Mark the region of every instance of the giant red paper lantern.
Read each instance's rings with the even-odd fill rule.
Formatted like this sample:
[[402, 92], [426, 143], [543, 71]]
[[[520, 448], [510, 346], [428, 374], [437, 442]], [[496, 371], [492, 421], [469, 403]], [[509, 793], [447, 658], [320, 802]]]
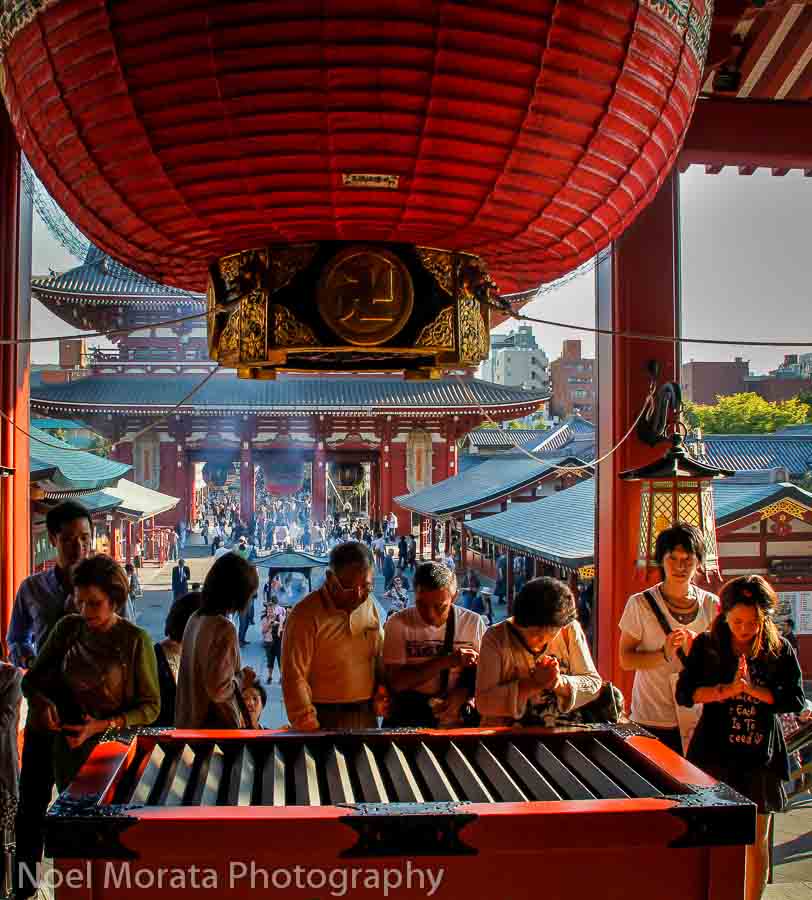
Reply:
[[457, 0], [252, 0], [0, 0], [0, 49], [5, 49], [0, 84], [22, 148], [50, 193], [88, 237], [124, 264], [164, 282], [199, 291], [205, 288], [208, 261], [263, 244], [319, 240], [388, 241], [472, 252], [485, 258], [502, 292], [535, 287], [587, 260], [626, 228], [656, 191], [675, 160], [698, 92], [712, 13], [712, 0]]

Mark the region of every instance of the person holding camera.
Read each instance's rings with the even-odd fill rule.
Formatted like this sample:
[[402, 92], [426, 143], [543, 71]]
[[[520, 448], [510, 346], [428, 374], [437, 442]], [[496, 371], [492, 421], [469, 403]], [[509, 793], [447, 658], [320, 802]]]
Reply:
[[267, 683], [272, 684], [273, 673], [275, 662], [279, 668], [281, 682], [281, 663], [282, 639], [287, 612], [285, 608], [279, 604], [277, 596], [269, 590], [271, 583], [266, 583], [265, 590], [265, 601], [260, 623], [264, 649], [268, 667]]

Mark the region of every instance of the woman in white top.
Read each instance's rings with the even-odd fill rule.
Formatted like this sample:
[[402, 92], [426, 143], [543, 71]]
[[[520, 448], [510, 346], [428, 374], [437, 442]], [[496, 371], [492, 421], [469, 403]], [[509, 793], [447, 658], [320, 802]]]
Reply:
[[[715, 618], [718, 606], [718, 596], [694, 586], [693, 581], [704, 560], [704, 537], [695, 526], [678, 523], [659, 534], [655, 548], [655, 557], [664, 580], [651, 588], [630, 597], [619, 623], [621, 632], [619, 650], [620, 665], [623, 669], [635, 672], [631, 704], [631, 718], [661, 740], [675, 752], [682, 754], [683, 750], [673, 684], [682, 667], [681, 656], [687, 656], [696, 635], [708, 630]], [[667, 637], [659, 618], [652, 609], [647, 594], [652, 598], [671, 630]]]
[[597, 697], [603, 683], [594, 665], [583, 630], [578, 622], [574, 597], [568, 586], [554, 578], [540, 577], [528, 581], [514, 600], [514, 616], [487, 629], [481, 643], [476, 685], [476, 706], [482, 717], [482, 726], [507, 725], [527, 725], [550, 726], [579, 718], [577, 710]]
[[243, 675], [249, 673], [256, 678], [250, 669], [242, 669], [236, 629], [228, 615], [235, 613], [243, 613], [257, 591], [259, 582], [256, 568], [236, 552], [228, 552], [214, 560], [202, 587], [199, 611], [192, 615], [184, 629], [176, 693], [175, 724], [176, 728], [239, 728], [246, 724], [242, 709], [241, 695]]

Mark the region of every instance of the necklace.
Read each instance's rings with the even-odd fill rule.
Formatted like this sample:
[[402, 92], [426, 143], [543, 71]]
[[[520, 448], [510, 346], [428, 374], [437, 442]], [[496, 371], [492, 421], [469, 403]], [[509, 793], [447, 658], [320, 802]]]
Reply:
[[671, 615], [677, 621], [682, 625], [686, 625], [692, 622], [697, 616], [699, 603], [694, 591], [693, 587], [689, 588], [689, 594], [685, 599], [688, 603], [679, 603], [670, 598], [661, 587], [661, 594]]

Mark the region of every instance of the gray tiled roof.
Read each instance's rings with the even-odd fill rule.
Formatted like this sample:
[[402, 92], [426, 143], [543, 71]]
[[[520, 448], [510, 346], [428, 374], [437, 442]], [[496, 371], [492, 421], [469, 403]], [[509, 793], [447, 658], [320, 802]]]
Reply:
[[765, 484], [740, 484], [724, 480], [713, 483], [714, 492], [716, 520], [718, 526], [749, 514], [766, 505], [787, 497], [812, 508], [812, 494], [794, 485], [784, 482]]
[[[551, 562], [573, 568], [592, 563], [594, 554], [595, 500], [594, 479], [588, 479], [552, 496], [529, 503], [514, 504], [505, 512], [467, 523], [468, 530], [493, 542], [545, 558]], [[713, 483], [717, 526], [749, 514], [770, 503], [789, 497], [812, 508], [812, 494], [788, 483], [757, 485], [742, 485], [721, 480]]]
[[84, 429], [88, 427], [82, 423], [74, 420], [50, 418], [37, 418], [31, 420], [31, 424], [35, 427], [41, 430], [77, 430]]
[[[387, 409], [476, 409], [479, 403], [489, 407], [532, 405], [545, 399], [543, 394], [484, 382], [475, 379], [461, 383], [455, 379], [420, 382], [378, 378], [304, 378], [257, 381], [241, 379], [231, 372], [215, 376], [182, 407], [234, 410], [273, 410], [314, 412], [322, 409], [371, 411], [372, 407]], [[101, 410], [126, 406], [134, 409], [167, 410], [179, 402], [201, 382], [201, 376], [102, 376], [85, 377], [68, 383], [35, 386], [31, 391], [32, 405], [39, 410], [81, 410], [88, 407]]]
[[[798, 435], [790, 433], [782, 435], [774, 434], [742, 435], [705, 435], [702, 441], [705, 452], [697, 458], [704, 462], [738, 471], [784, 467], [792, 477], [800, 477], [812, 467], [812, 435]], [[689, 446], [694, 446], [695, 442], [689, 442]]]
[[114, 485], [133, 467], [76, 448], [72, 445], [34, 427], [31, 427], [30, 458], [32, 471], [43, 472], [48, 469], [55, 470], [49, 480], [60, 490], [96, 490]]
[[549, 429], [515, 429], [479, 428], [470, 432], [466, 440], [472, 447], [483, 448], [511, 449], [518, 445], [526, 447], [537, 444], [543, 436], [549, 434]]
[[541, 440], [530, 448], [536, 453], [553, 452], [566, 447], [568, 452], [574, 452], [572, 448], [573, 443], [594, 444], [596, 433], [595, 425], [578, 416], [570, 416], [556, 428], [542, 435]]
[[395, 498], [397, 503], [407, 509], [428, 515], [440, 516], [467, 509], [501, 497], [542, 478], [558, 465], [578, 465], [578, 461], [571, 459], [562, 459], [538, 461], [523, 455], [500, 455], [462, 473], [432, 485], [420, 491]]
[[107, 298], [118, 304], [122, 298], [132, 298], [136, 300], [165, 303], [192, 303], [203, 306], [205, 299], [203, 295], [194, 295], [161, 285], [132, 272], [113, 260], [92, 244], [82, 264], [63, 273], [32, 277], [32, 289], [35, 294], [42, 292], [64, 294], [66, 299], [74, 299], [78, 302]]
[[507, 511], [466, 523], [467, 530], [490, 541], [524, 552], [538, 555], [554, 563], [574, 568], [591, 563], [594, 555], [595, 480], [591, 478], [547, 498], [527, 503], [513, 503]]

